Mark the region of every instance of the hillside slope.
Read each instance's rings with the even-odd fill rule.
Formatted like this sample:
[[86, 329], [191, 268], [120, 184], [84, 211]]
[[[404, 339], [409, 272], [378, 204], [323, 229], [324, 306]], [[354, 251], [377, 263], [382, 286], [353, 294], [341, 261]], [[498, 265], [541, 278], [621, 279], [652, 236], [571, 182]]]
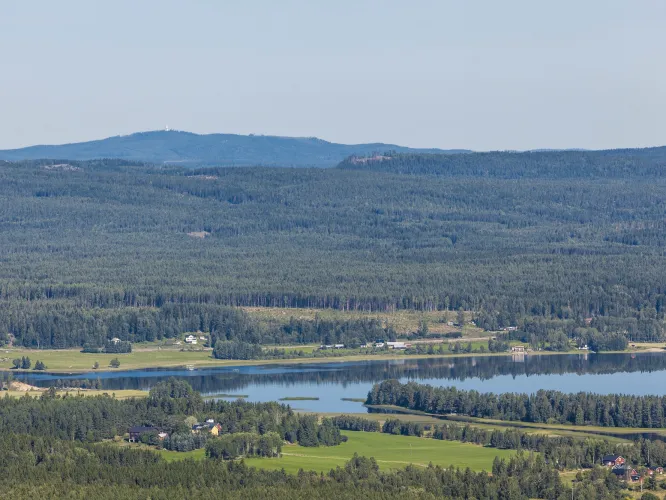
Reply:
[[353, 156], [347, 158], [338, 165], [339, 169], [352, 170], [376, 171], [386, 173], [420, 175], [432, 175], [448, 177], [465, 176], [512, 179], [523, 178], [627, 178], [639, 176], [652, 176], [661, 177], [666, 175], [666, 146], [653, 148], [585, 151], [566, 150], [518, 152], [488, 152], [459, 155], [400, 153], [388, 155], [363, 157]]
[[[145, 165], [123, 166], [121, 162], [31, 161], [0, 166], [0, 341], [10, 332], [24, 346], [68, 347], [115, 336], [137, 340], [208, 328], [225, 305], [354, 309], [389, 311], [397, 309], [482, 310], [476, 324], [494, 327], [517, 325], [521, 318], [540, 317], [542, 322], [529, 331], [544, 338], [567, 325], [570, 339], [586, 318], [594, 318], [593, 327], [648, 341], [662, 340], [666, 313], [666, 181], [657, 161], [636, 174], [615, 167], [632, 163], [632, 152], [612, 160], [574, 169], [562, 168], [575, 160], [560, 161], [559, 153], [536, 157], [530, 153], [510, 157], [517, 163], [502, 177], [484, 175], [486, 155], [459, 155], [478, 160], [454, 175], [404, 174], [389, 170], [325, 168], [154, 168]], [[412, 173], [420, 169], [417, 157], [403, 168]]]
[[309, 166], [326, 167], [333, 166], [350, 155], [367, 155], [376, 152], [394, 151], [401, 152], [460, 153], [466, 150], [443, 151], [435, 149], [419, 150], [383, 143], [350, 145], [338, 144], [315, 138], [302, 138], [225, 134], [213, 134], [203, 135], [178, 131], [150, 131], [86, 142], [60, 145], [41, 145], [11, 150], [0, 150], [0, 160], [10, 160], [15, 161], [44, 158], [66, 158], [70, 160], [85, 160], [103, 158], [121, 158], [127, 160], [157, 163], [176, 163], [188, 166], [216, 165], [221, 166], [244, 166], [253, 165], [276, 166]]

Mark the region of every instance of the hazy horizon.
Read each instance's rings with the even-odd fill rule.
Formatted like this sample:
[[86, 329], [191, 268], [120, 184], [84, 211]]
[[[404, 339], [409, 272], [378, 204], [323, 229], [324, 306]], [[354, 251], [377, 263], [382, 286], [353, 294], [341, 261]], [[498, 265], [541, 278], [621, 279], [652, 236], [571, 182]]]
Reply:
[[[168, 129], [141, 130], [125, 134], [117, 134], [113, 136], [95, 138], [82, 141], [73, 141], [62, 143], [37, 143], [15, 148], [8, 148], [0, 149], [2, 151], [18, 150], [31, 147], [52, 146], [62, 146], [87, 142], [92, 142], [115, 138], [155, 132], [173, 132], [200, 135], [229, 135], [277, 137], [291, 139], [318, 139], [326, 142], [351, 146], [365, 144], [369, 144], [360, 142], [352, 143], [339, 143], [335, 141], [330, 141], [325, 138], [313, 136], [289, 136], [269, 134], [237, 134], [233, 132], [212, 132], [202, 133], [185, 130], [180, 130], [169, 127]], [[452, 151], [457, 150], [484, 153], [482, 152], [494, 152], [498, 151], [503, 152], [556, 151], [588, 151], [618, 149], [636, 149], [660, 147], [666, 147], [665, 143], [645, 146], [628, 146], [596, 149], [590, 148], [567, 147], [559, 148], [549, 148], [513, 149], [473, 150], [465, 148], [439, 148], [436, 146], [425, 146], [420, 149], [440, 149], [444, 151]], [[412, 147], [408, 145], [397, 143], [390, 143], [386, 141], [373, 141], [373, 143], [380, 143], [397, 146]], [[413, 149], [419, 149], [417, 146]]]
[[522, 0], [497, 3], [486, 0], [476, 2], [345, 0], [329, 4], [292, 0], [276, 3], [259, 0], [241, 3], [163, 0], [101, 2], [36, 0], [28, 4], [15, 2], [0, 7], [0, 45], [5, 47], [0, 85], [3, 90], [3, 119], [0, 123], [0, 149], [83, 142], [167, 127], [201, 134], [218, 133], [313, 137], [344, 144], [382, 142], [411, 147], [472, 150], [599, 149], [659, 146], [666, 144], [661, 118], [666, 112], [666, 69], [658, 63], [666, 47], [666, 3], [657, 1], [593, 0], [582, 3], [567, 0], [549, 5]]

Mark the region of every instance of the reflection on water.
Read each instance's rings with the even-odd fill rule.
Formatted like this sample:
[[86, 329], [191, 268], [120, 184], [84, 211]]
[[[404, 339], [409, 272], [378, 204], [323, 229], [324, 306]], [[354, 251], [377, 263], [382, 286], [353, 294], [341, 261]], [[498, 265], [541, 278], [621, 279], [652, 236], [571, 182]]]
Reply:
[[172, 376], [187, 380], [193, 388], [204, 394], [228, 393], [248, 395], [251, 401], [267, 401], [287, 397], [320, 397], [319, 401], [294, 401], [292, 406], [301, 409], [324, 412], [354, 412], [365, 411], [360, 403], [341, 401], [341, 398], [356, 398], [365, 396], [373, 384], [391, 378], [416, 381], [441, 386], [450, 385], [465, 389], [474, 389], [487, 392], [533, 392], [539, 389], [555, 389], [567, 392], [588, 391], [602, 393], [666, 394], [666, 354], [658, 353], [624, 354], [526, 355], [515, 358], [508, 356], [482, 356], [451, 358], [408, 359], [275, 365], [187, 369], [151, 369], [131, 371], [98, 372], [70, 375], [42, 373], [17, 374], [17, 378], [38, 386], [49, 386], [59, 379], [99, 379], [103, 388], [108, 390], [127, 389], [148, 389], [158, 382]]

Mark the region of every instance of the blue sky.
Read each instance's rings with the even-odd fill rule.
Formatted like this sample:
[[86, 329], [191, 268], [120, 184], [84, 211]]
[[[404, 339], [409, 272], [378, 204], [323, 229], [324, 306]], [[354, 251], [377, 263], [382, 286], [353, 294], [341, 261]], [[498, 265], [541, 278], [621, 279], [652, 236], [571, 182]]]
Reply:
[[666, 64], [666, 2], [659, 0], [518, 1], [340, 0], [331, 1], [269, 0], [113, 0], [2, 0], [0, 12], [0, 149], [36, 144], [73, 142], [166, 127], [202, 133], [216, 132], [311, 136], [347, 143], [382, 141], [420, 147], [465, 148], [480, 150], [578, 147], [587, 148], [633, 147], [666, 144]]

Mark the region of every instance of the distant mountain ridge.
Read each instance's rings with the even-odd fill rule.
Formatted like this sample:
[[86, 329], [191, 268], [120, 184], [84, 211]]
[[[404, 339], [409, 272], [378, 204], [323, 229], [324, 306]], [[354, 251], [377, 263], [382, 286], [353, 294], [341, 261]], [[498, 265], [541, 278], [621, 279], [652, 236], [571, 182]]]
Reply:
[[433, 154], [403, 153], [365, 157], [350, 157], [344, 160], [338, 165], [338, 169], [376, 171], [396, 174], [504, 178], [628, 178], [645, 176], [652, 177], [666, 177], [666, 146], [647, 148], [604, 150], [557, 150], [516, 152], [500, 151], [463, 154]]
[[257, 135], [213, 134], [202, 135], [188, 132], [163, 130], [144, 132], [92, 141], [59, 145], [39, 145], [9, 150], [0, 150], [0, 160], [16, 161], [49, 158], [66, 158], [72, 160], [87, 160], [105, 158], [117, 158], [134, 161], [201, 166], [212, 165], [231, 166], [263, 165], [267, 166], [332, 167], [351, 155], [363, 156], [388, 151], [403, 153], [429, 153], [450, 154], [471, 152], [467, 150], [418, 149], [380, 143], [349, 145], [333, 143], [317, 138], [301, 138]]

